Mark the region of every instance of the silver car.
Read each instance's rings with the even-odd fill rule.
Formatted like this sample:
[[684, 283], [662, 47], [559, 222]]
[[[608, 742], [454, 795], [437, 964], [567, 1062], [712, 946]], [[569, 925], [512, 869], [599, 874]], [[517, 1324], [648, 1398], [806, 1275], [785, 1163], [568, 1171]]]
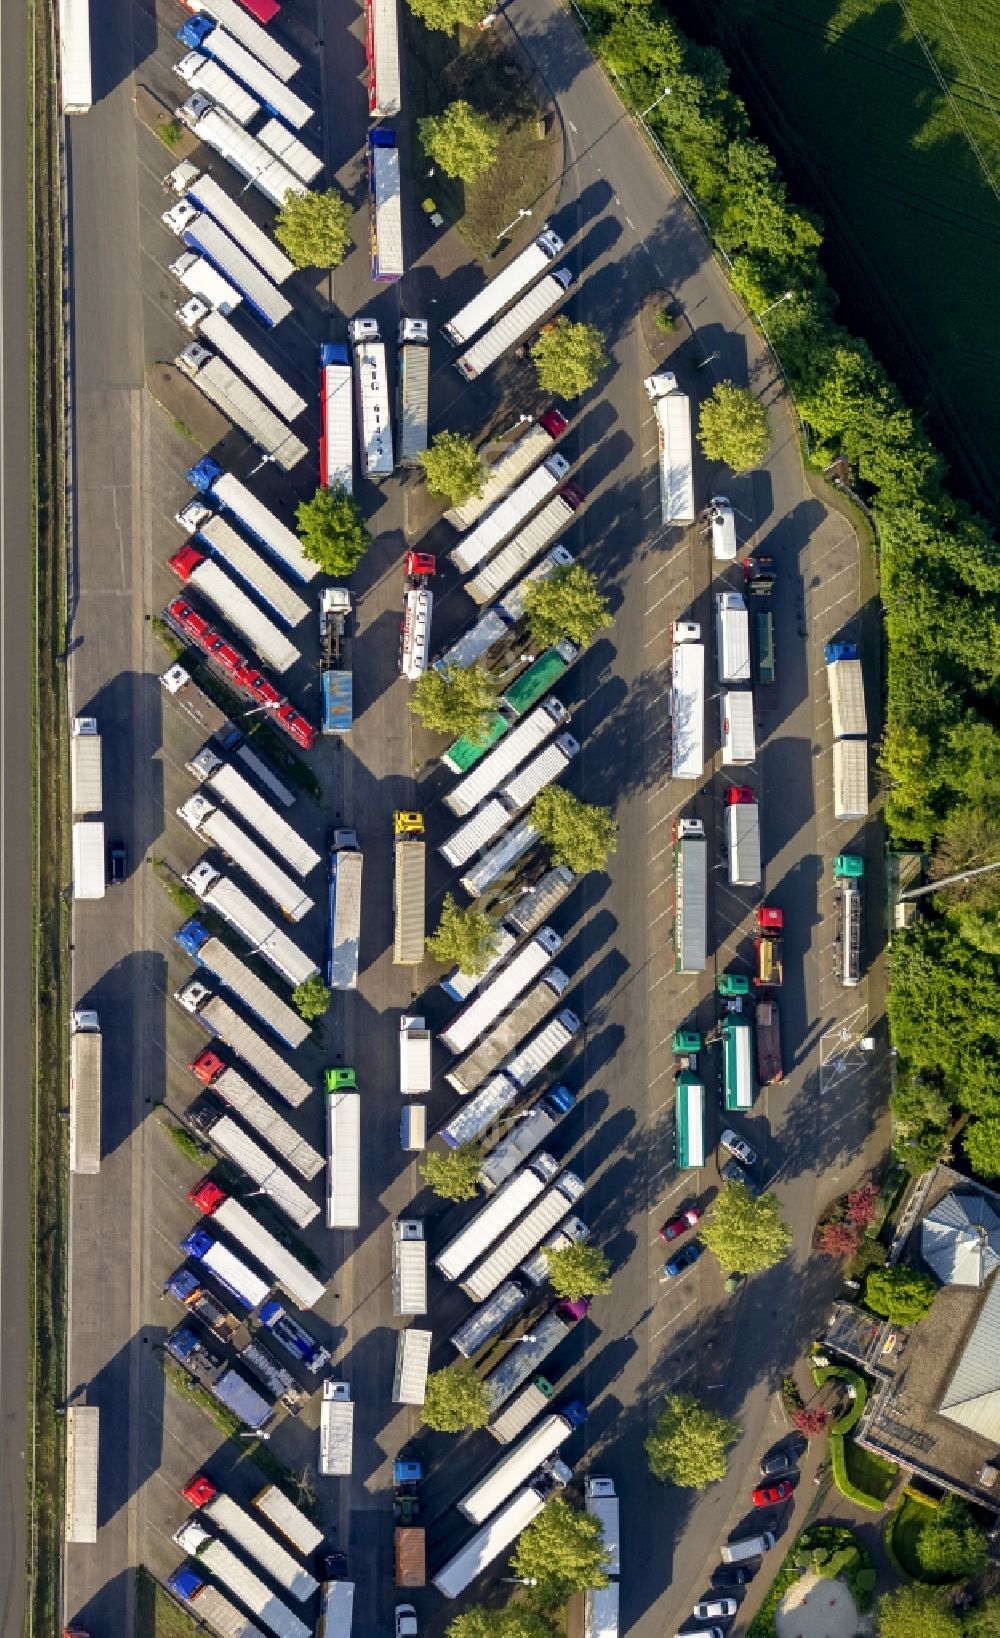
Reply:
[[753, 1148], [732, 1129], [726, 1128], [721, 1134], [720, 1145], [745, 1165], [751, 1167], [755, 1165], [757, 1160], [757, 1155]]
[[696, 1604], [693, 1609], [694, 1618], [705, 1621], [721, 1618], [727, 1618], [736, 1614], [738, 1609], [738, 1601], [731, 1597], [721, 1597]]

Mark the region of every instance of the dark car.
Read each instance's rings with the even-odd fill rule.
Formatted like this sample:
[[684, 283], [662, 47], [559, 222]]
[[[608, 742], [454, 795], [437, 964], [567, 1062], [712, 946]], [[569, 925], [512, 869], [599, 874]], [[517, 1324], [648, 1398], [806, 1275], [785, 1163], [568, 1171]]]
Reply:
[[757, 553], [745, 559], [743, 565], [745, 581], [752, 593], [767, 595], [771, 592], [776, 580], [776, 571], [773, 557], [767, 554]]
[[737, 1161], [731, 1159], [725, 1163], [721, 1169], [721, 1176], [725, 1182], [743, 1183], [753, 1196], [758, 1196], [762, 1191], [761, 1187]]
[[745, 1566], [733, 1565], [720, 1565], [713, 1572], [711, 1578], [713, 1585], [728, 1587], [742, 1587], [748, 1585], [753, 1576], [753, 1569]]
[[678, 1277], [698, 1260], [704, 1248], [700, 1242], [694, 1241], [676, 1253], [674, 1257], [664, 1264], [661, 1279], [669, 1279]]
[[768, 1455], [761, 1460], [759, 1468], [761, 1477], [766, 1479], [779, 1477], [794, 1470], [797, 1465], [797, 1454], [793, 1449], [784, 1448]]
[[775, 1484], [757, 1487], [752, 1493], [752, 1500], [755, 1507], [760, 1508], [772, 1506], [788, 1500], [792, 1497], [794, 1488], [790, 1480], [781, 1480]]
[[109, 876], [112, 884], [121, 884], [125, 880], [127, 865], [127, 855], [124, 841], [116, 840], [110, 844], [109, 853]]
[[346, 1553], [339, 1551], [325, 1552], [320, 1557], [319, 1566], [321, 1578], [328, 1581], [347, 1579], [348, 1563]]

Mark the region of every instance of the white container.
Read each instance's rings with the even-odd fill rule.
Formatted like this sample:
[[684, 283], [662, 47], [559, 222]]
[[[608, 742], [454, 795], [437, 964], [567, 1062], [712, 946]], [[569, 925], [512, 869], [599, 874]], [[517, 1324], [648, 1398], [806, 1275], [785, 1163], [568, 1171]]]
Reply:
[[720, 697], [720, 708], [723, 764], [729, 766], [743, 766], [753, 764], [756, 754], [753, 697], [749, 691], [724, 691]]
[[308, 1559], [321, 1547], [325, 1538], [323, 1533], [275, 1484], [269, 1484], [253, 1498], [253, 1506], [264, 1515], [277, 1531], [296, 1548], [303, 1558]]
[[454, 507], [445, 513], [445, 519], [457, 531], [469, 530], [484, 513], [502, 499], [512, 488], [551, 448], [552, 437], [545, 427], [535, 421], [521, 436], [516, 438], [488, 468], [488, 473], [480, 495], [472, 497], [461, 506]]
[[172, 71], [192, 89], [199, 91], [221, 107], [242, 126], [248, 125], [260, 111], [260, 104], [220, 65], [198, 51], [191, 50], [172, 66]]
[[443, 327], [445, 336], [455, 345], [461, 345], [470, 339], [522, 294], [550, 265], [563, 249], [563, 240], [547, 228], [536, 240], [509, 263], [482, 291], [455, 314]]
[[560, 1447], [573, 1431], [571, 1423], [558, 1413], [552, 1413], [542, 1419], [535, 1428], [513, 1446], [477, 1485], [457, 1502], [458, 1511], [475, 1524], [482, 1524], [523, 1484], [527, 1482]]
[[276, 1151], [300, 1175], [310, 1181], [322, 1171], [327, 1162], [305, 1139], [301, 1138], [289, 1122], [232, 1067], [226, 1066], [210, 1082], [212, 1092], [217, 1095]]
[[422, 1220], [406, 1219], [393, 1224], [393, 1312], [398, 1316], [419, 1316], [427, 1313], [427, 1249]]
[[865, 739], [835, 740], [833, 748], [834, 786], [834, 817], [839, 820], [864, 820], [868, 812], [868, 745]]
[[402, 1106], [400, 1122], [400, 1139], [402, 1150], [409, 1152], [419, 1152], [427, 1145], [427, 1116], [426, 1105], [411, 1103]]
[[66, 1410], [65, 1517], [65, 1538], [68, 1543], [93, 1544], [97, 1542], [100, 1417], [100, 1408], [75, 1404]]
[[320, 1300], [325, 1289], [323, 1284], [238, 1202], [228, 1196], [212, 1214], [213, 1222], [230, 1234], [270, 1273], [274, 1280], [301, 1309], [310, 1309]]
[[69, 1162], [71, 1172], [82, 1175], [96, 1175], [100, 1170], [102, 1118], [102, 1038], [98, 1015], [95, 1011], [78, 1009], [71, 1017], [69, 1099]]
[[193, 568], [185, 583], [214, 606], [226, 621], [244, 637], [261, 660], [280, 674], [288, 670], [299, 657], [299, 651], [284, 633], [257, 606], [230, 575], [212, 559], [204, 559]]
[[[216, 220], [276, 284], [281, 284], [296, 271], [294, 264], [267, 233], [224, 191], [208, 172], [190, 179], [186, 196], [190, 202]], [[210, 36], [208, 49], [216, 52], [217, 43], [225, 34], [217, 27]], [[240, 55], [241, 69], [254, 59], [236, 42], [232, 42]], [[272, 76], [266, 75], [270, 88], [281, 85]], [[240, 73], [246, 84], [251, 83]]]
[[504, 499], [493, 506], [448, 555], [459, 573], [466, 573], [475, 568], [511, 535], [554, 491], [570, 469], [569, 462], [558, 453], [553, 453]]
[[360, 1221], [360, 1145], [361, 1097], [356, 1091], [335, 1090], [327, 1093], [327, 1143], [328, 1167], [326, 1222], [329, 1229], [358, 1229]]
[[304, 892], [230, 817], [198, 791], [176, 811], [178, 816], [193, 830], [239, 865], [257, 886], [277, 903], [284, 914], [294, 921], [300, 921], [313, 906], [313, 902]]
[[442, 799], [450, 812], [460, 817], [471, 813], [485, 797], [494, 792], [532, 752], [538, 749], [569, 717], [568, 711], [555, 696], [548, 696], [542, 703], [505, 734], [497, 746], [482, 757], [469, 773]]
[[569, 1213], [570, 1208], [583, 1192], [584, 1184], [574, 1173], [566, 1172], [535, 1204], [492, 1250], [482, 1263], [462, 1280], [462, 1290], [472, 1301], [485, 1301], [538, 1245]]
[[209, 751], [214, 765], [205, 779], [205, 786], [217, 797], [235, 810], [300, 877], [308, 875], [321, 863], [320, 856], [272, 805], [265, 800], [236, 768], [222, 762]]
[[211, 485], [210, 495], [224, 511], [230, 512], [258, 542], [264, 546], [298, 581], [312, 581], [319, 572], [318, 566], [304, 556], [300, 542], [294, 532], [277, 518], [240, 480], [228, 473], [221, 473]]
[[292, 422], [307, 409], [306, 401], [271, 364], [267, 362], [223, 314], [211, 312], [202, 319], [199, 329], [203, 338], [254, 384], [262, 395], [286, 421]]

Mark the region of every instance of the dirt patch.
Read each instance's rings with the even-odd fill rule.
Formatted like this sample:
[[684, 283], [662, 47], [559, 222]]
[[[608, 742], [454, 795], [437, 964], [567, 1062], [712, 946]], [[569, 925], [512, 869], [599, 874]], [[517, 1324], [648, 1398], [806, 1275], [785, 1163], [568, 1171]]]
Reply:
[[843, 1582], [807, 1572], [798, 1580], [781, 1601], [775, 1616], [777, 1638], [855, 1638], [855, 1634], [867, 1630], [868, 1622], [859, 1613], [850, 1591]]
[[162, 141], [177, 163], [191, 157], [199, 145], [198, 139], [178, 119], [174, 111], [169, 108], [146, 86], [138, 85], [134, 97], [134, 106], [137, 117], [150, 131]]
[[204, 450], [210, 450], [220, 443], [232, 430], [229, 422], [179, 370], [170, 364], [158, 363], [148, 367], [146, 374], [146, 385], [151, 395], [169, 417], [178, 431]]

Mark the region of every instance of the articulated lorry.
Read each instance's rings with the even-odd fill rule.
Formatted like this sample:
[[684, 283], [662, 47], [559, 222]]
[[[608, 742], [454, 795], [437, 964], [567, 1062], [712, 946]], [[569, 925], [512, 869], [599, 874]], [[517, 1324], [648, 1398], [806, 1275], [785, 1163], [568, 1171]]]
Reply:
[[758, 886], [762, 878], [759, 807], [753, 792], [749, 787], [729, 786], [725, 793], [725, 826], [728, 878], [731, 885]]
[[447, 1281], [457, 1281], [493, 1244], [500, 1236], [508, 1233], [515, 1222], [542, 1193], [558, 1172], [558, 1164], [552, 1156], [542, 1151], [497, 1191], [476, 1213], [460, 1232], [450, 1240], [434, 1260], [435, 1266]]
[[326, 1220], [329, 1229], [358, 1229], [360, 1222], [360, 1148], [361, 1104], [354, 1070], [348, 1067], [326, 1070], [325, 1083], [326, 1096], [327, 1160]]
[[77, 717], [73, 720], [71, 738], [71, 786], [72, 808], [74, 816], [99, 815], [103, 809], [102, 740], [95, 717]]
[[[175, 169], [165, 180], [165, 186], [180, 197], [180, 203], [209, 215], [244, 249], [275, 284], [282, 284], [297, 271], [295, 265], [274, 240], [218, 183], [208, 172], [199, 173], [198, 168], [188, 161]], [[213, 30], [213, 43], [229, 38], [220, 30]], [[220, 61], [212, 49], [205, 52]], [[242, 52], [241, 64], [250, 54]], [[243, 77], [241, 73], [235, 73], [238, 79]]]
[[283, 419], [290, 422], [298, 418], [307, 408], [306, 400], [285, 379], [240, 333], [227, 317], [215, 311], [210, 311], [201, 317], [198, 327], [199, 336], [252, 382], [255, 387]]
[[462, 736], [451, 744], [440, 760], [452, 772], [465, 776], [489, 752], [514, 724], [543, 699], [562, 678], [580, 653], [579, 649], [569, 640], [563, 639], [531, 662], [500, 698], [498, 711], [491, 717], [482, 737]]
[[393, 442], [390, 415], [385, 346], [380, 339], [377, 321], [368, 317], [351, 320], [348, 330], [352, 346], [356, 408], [358, 416], [361, 456], [364, 475], [373, 481], [392, 474], [394, 466]]
[[393, 816], [394, 835], [393, 856], [393, 912], [394, 918], [393, 963], [416, 966], [424, 959], [426, 922], [425, 898], [426, 852], [423, 816], [416, 812], [396, 810]]
[[715, 595], [717, 680], [722, 684], [750, 685], [751, 679], [749, 617], [744, 598], [739, 592], [727, 591]]
[[234, 995], [287, 1045], [293, 1049], [298, 1048], [310, 1035], [309, 1026], [300, 1015], [279, 998], [271, 987], [253, 972], [219, 939], [214, 936], [196, 918], [191, 918], [174, 936], [175, 943]]
[[224, 360], [196, 342], [191, 342], [174, 361], [175, 366], [193, 381], [203, 394], [270, 459], [284, 471], [291, 471], [308, 453], [307, 447], [287, 426], [276, 413]]
[[428, 325], [426, 320], [405, 318], [400, 321], [398, 333], [397, 378], [398, 382], [397, 419], [400, 465], [415, 466], [428, 443], [428, 400], [430, 361]]
[[447, 1147], [458, 1148], [465, 1143], [479, 1140], [517, 1098], [557, 1058], [570, 1047], [581, 1026], [579, 1016], [565, 1008], [519, 1051], [501, 1072], [494, 1076], [452, 1116], [439, 1133]]
[[676, 377], [672, 372], [662, 371], [645, 378], [644, 385], [657, 424], [661, 503], [661, 522], [664, 526], [693, 524], [696, 516], [694, 497], [691, 410], [689, 397], [678, 390]]
[[672, 629], [671, 687], [670, 704], [671, 730], [671, 774], [674, 779], [701, 780], [704, 771], [705, 671], [705, 650], [700, 638], [700, 626], [693, 622], [674, 622]]
[[505, 876], [512, 876], [521, 861], [533, 848], [540, 839], [539, 832], [526, 817], [515, 824], [492, 846], [487, 849], [479, 860], [459, 878], [460, 884], [470, 898], [477, 899], [502, 882]]
[[96, 819], [73, 820], [72, 831], [73, 894], [76, 900], [103, 899], [106, 889], [105, 840], [104, 821]]
[[533, 1325], [530, 1336], [521, 1338], [487, 1375], [484, 1380], [490, 1396], [493, 1417], [533, 1374], [538, 1367], [570, 1333], [574, 1325], [588, 1313], [590, 1304], [587, 1298], [555, 1304]]
[[492, 795], [523, 763], [527, 757], [537, 750], [560, 728], [568, 722], [569, 712], [555, 696], [549, 696], [525, 717], [454, 786], [442, 799], [451, 814], [461, 817], [474, 813], [486, 797]]
[[215, 151], [273, 204], [280, 206], [288, 195], [304, 195], [309, 191], [304, 183], [284, 164], [221, 109], [211, 106], [205, 98], [196, 93], [176, 111], [181, 121], [189, 128], [197, 139]]
[[393, 1224], [393, 1312], [398, 1316], [419, 1316], [427, 1313], [427, 1250], [422, 1220], [404, 1219]]
[[535, 560], [573, 520], [574, 514], [585, 499], [584, 492], [574, 483], [565, 485], [536, 512], [505, 545], [482, 565], [479, 570], [466, 584], [465, 589], [475, 603], [482, 605], [498, 597], [518, 574]]
[[102, 1038], [98, 1013], [91, 1009], [78, 1008], [71, 1014], [69, 1102], [69, 1164], [71, 1172], [80, 1175], [97, 1175], [100, 1169], [102, 1121]]
[[486, 1258], [461, 1281], [462, 1290], [474, 1302], [486, 1301], [504, 1280], [513, 1274], [518, 1265], [534, 1251], [543, 1239], [561, 1224], [584, 1190], [584, 1182], [574, 1173], [565, 1171], [490, 1251]]
[[481, 292], [458, 311], [443, 327], [445, 337], [456, 346], [464, 345], [508, 308], [548, 269], [564, 248], [564, 243], [559, 236], [546, 227], [533, 243], [512, 260]]
[[833, 739], [863, 738], [868, 734], [862, 668], [857, 643], [844, 641], [824, 644], [824, 652], [831, 709]]
[[318, 178], [323, 168], [323, 161], [315, 154], [292, 132], [277, 119], [270, 118], [256, 131], [256, 139], [266, 151], [282, 162], [307, 190]]
[[449, 554], [450, 560], [460, 573], [465, 574], [476, 568], [504, 543], [557, 489], [570, 470], [570, 462], [557, 452], [551, 454], [509, 493], [488, 511]]
[[186, 643], [200, 650], [210, 667], [217, 672], [233, 692], [267, 712], [271, 721], [300, 747], [309, 750], [315, 742], [317, 731], [254, 663], [250, 661], [184, 597], [173, 600], [161, 613], [165, 624]]
[[313, 580], [318, 572], [318, 566], [305, 557], [295, 532], [281, 521], [236, 477], [224, 471], [214, 460], [207, 456], [186, 471], [185, 476], [206, 503], [210, 502], [238, 521], [250, 536], [296, 580], [306, 582]]
[[349, 348], [343, 343], [326, 342], [320, 346], [320, 399], [321, 405], [320, 482], [325, 487], [341, 487], [351, 494], [354, 486], [354, 429], [353, 376]]
[[457, 1598], [498, 1557], [507, 1550], [529, 1524], [543, 1511], [547, 1501], [572, 1480], [572, 1470], [556, 1458], [544, 1465], [529, 1484], [517, 1492], [433, 1578], [433, 1585], [447, 1598]]
[[173, 1537], [174, 1542], [193, 1557], [230, 1591], [278, 1638], [313, 1638], [313, 1629], [297, 1617], [224, 1542], [205, 1529], [198, 1518], [191, 1516]]
[[171, 1275], [163, 1287], [164, 1294], [172, 1297], [188, 1312], [194, 1315], [217, 1340], [227, 1344], [232, 1343], [243, 1323], [227, 1310], [208, 1290], [194, 1271], [182, 1265]]
[[547, 1139], [560, 1119], [574, 1106], [575, 1097], [565, 1086], [557, 1085], [550, 1088], [534, 1106], [514, 1122], [510, 1130], [484, 1159], [478, 1177], [479, 1185], [490, 1194], [502, 1185]]
[[545, 276], [522, 296], [513, 307], [491, 325], [471, 347], [455, 360], [455, 366], [465, 380], [470, 381], [478, 378], [508, 351], [536, 330], [565, 295], [573, 276], [569, 268], [563, 267]]
[[236, 0], [182, 0], [188, 11], [198, 14], [204, 13], [221, 25], [250, 52], [283, 82], [289, 81], [298, 71], [300, 66], [296, 58]]
[[319, 1207], [232, 1118], [209, 1097], [198, 1101], [187, 1114], [188, 1123], [219, 1153], [234, 1164], [298, 1229], [305, 1229], [319, 1214]]
[[432, 1067], [432, 1049], [431, 1034], [422, 1016], [404, 1015], [400, 1018], [399, 1035], [400, 1093], [405, 1096], [427, 1094], [431, 1089]]
[[[278, 116], [294, 129], [301, 129], [313, 116], [313, 109], [276, 74], [229, 32], [203, 14], [188, 20], [176, 33], [179, 40], [226, 69], [237, 82], [246, 87], [270, 114]], [[206, 179], [203, 175], [196, 183], [187, 184], [207, 209], [211, 208], [201, 193]], [[237, 227], [239, 222], [223, 220], [223, 225]], [[251, 240], [242, 241], [252, 250]]]
[[574, 1400], [557, 1412], [548, 1413], [534, 1429], [517, 1442], [485, 1476], [457, 1502], [458, 1511], [473, 1523], [481, 1525], [525, 1483], [541, 1469], [543, 1465], [583, 1423], [587, 1414], [581, 1401]]
[[261, 1394], [235, 1370], [225, 1365], [222, 1356], [207, 1348], [191, 1325], [182, 1325], [167, 1337], [164, 1345], [167, 1353], [249, 1429], [258, 1433], [268, 1426], [274, 1415], [274, 1403]]
[[175, 993], [175, 998], [183, 1009], [191, 1014], [213, 1038], [220, 1040], [254, 1069], [258, 1076], [276, 1091], [290, 1104], [297, 1107], [311, 1094], [310, 1084], [254, 1031], [219, 997], [215, 995], [199, 979], [191, 979]]
[[869, 802], [868, 789], [868, 739], [840, 739], [833, 742], [834, 793], [834, 817], [839, 820], [862, 820], [867, 818]]
[[325, 1540], [324, 1533], [273, 1483], [267, 1485], [252, 1498], [252, 1505], [268, 1520], [269, 1524], [295, 1548], [302, 1558], [309, 1560], [319, 1549]]
[[201, 503], [196, 501], [178, 516], [183, 526], [195, 526], [198, 534], [168, 561], [181, 580], [193, 579], [197, 583], [196, 570], [208, 559], [223, 566], [239, 583], [241, 587], [255, 594], [282, 626], [290, 627], [300, 624], [309, 613], [309, 606], [272, 566], [221, 517], [206, 515]]
[[217, 755], [210, 745], [205, 745], [184, 767], [216, 797], [231, 807], [260, 835], [266, 839], [271, 847], [300, 876], [306, 876], [321, 863], [321, 856], [300, 835], [256, 790], [237, 769]]
[[322, 730], [324, 734], [348, 733], [353, 725], [353, 682], [349, 659], [347, 629], [352, 609], [351, 593], [344, 587], [324, 588], [320, 596], [319, 619], [320, 645], [320, 675], [322, 699]]
[[551, 962], [562, 946], [562, 937], [549, 926], [540, 930], [478, 993], [456, 1016], [439, 1036], [440, 1041], [452, 1053], [464, 1052], [488, 1029], [494, 1025], [514, 1002]]
[[227, 857], [239, 866], [261, 891], [267, 894], [290, 920], [298, 923], [313, 906], [313, 900], [306, 895], [302, 887], [272, 860], [229, 816], [200, 793], [194, 793], [176, 812], [186, 825], [210, 845], [218, 847]]
[[271, 914], [261, 909], [229, 878], [223, 875], [206, 859], [202, 859], [181, 879], [205, 904], [225, 920], [263, 960], [294, 989], [318, 971], [316, 962], [302, 951], [274, 921]]
[[459, 827], [438, 850], [452, 866], [463, 866], [493, 842], [509, 827], [511, 820], [523, 814], [531, 805], [541, 790], [561, 776], [580, 749], [579, 743], [570, 733], [562, 733], [502, 785], [497, 793]]
[[490, 1031], [469, 1054], [447, 1071], [445, 1078], [454, 1089], [464, 1096], [474, 1093], [487, 1077], [511, 1056], [530, 1032], [552, 1011], [570, 981], [563, 969], [553, 966]]
[[361, 889], [363, 861], [355, 830], [346, 828], [336, 828], [328, 858], [329, 888], [328, 942], [327, 955], [327, 983], [333, 989], [353, 989], [357, 986], [360, 936]]
[[213, 1224], [229, 1234], [267, 1270], [276, 1284], [303, 1309], [313, 1308], [323, 1294], [325, 1286], [238, 1202], [230, 1197], [207, 1178], [188, 1193], [188, 1200], [204, 1214], [211, 1217]]
[[513, 440], [494, 461], [486, 463], [487, 474], [481, 493], [445, 513], [445, 519], [457, 531], [467, 531], [489, 510], [495, 506], [551, 449], [552, 443], [562, 436], [568, 426], [568, 421], [558, 410], [545, 411], [536, 421], [530, 421], [523, 431], [516, 431]]
[[707, 957], [707, 843], [702, 820], [678, 817], [673, 824], [674, 912], [674, 968], [680, 972], [699, 972], [704, 970]]
[[[293, 312], [292, 304], [251, 258], [209, 214], [201, 213], [195, 215], [184, 227], [180, 236], [189, 249], [208, 260], [228, 282], [238, 290], [249, 308], [265, 327], [274, 328]], [[291, 418], [305, 410], [305, 402], [295, 395], [299, 408], [293, 410]], [[254, 384], [266, 392], [264, 384], [252, 373]], [[243, 367], [241, 360], [234, 358], [233, 362]], [[258, 358], [251, 348], [252, 361]], [[284, 390], [286, 398], [290, 391], [286, 386]]]
[[189, 588], [196, 591], [215, 607], [233, 628], [244, 636], [261, 659], [280, 673], [289, 669], [300, 656], [297, 648], [269, 617], [263, 613], [232, 577], [215, 561], [206, 557], [189, 547], [185, 547], [168, 560], [169, 566]]
[[349, 1384], [341, 1381], [326, 1380], [322, 1391], [318, 1471], [322, 1477], [345, 1477], [351, 1474], [353, 1462], [353, 1437], [354, 1405], [351, 1399]]
[[66, 1411], [65, 1508], [65, 1538], [68, 1543], [93, 1545], [97, 1542], [98, 1513], [100, 1410], [98, 1406], [70, 1405]]
[[202, 1517], [232, 1540], [247, 1553], [285, 1590], [301, 1601], [311, 1598], [319, 1589], [319, 1584], [306, 1568], [255, 1519], [229, 1496], [221, 1492], [207, 1476], [199, 1472], [186, 1483], [179, 1494], [189, 1505], [199, 1510]]

